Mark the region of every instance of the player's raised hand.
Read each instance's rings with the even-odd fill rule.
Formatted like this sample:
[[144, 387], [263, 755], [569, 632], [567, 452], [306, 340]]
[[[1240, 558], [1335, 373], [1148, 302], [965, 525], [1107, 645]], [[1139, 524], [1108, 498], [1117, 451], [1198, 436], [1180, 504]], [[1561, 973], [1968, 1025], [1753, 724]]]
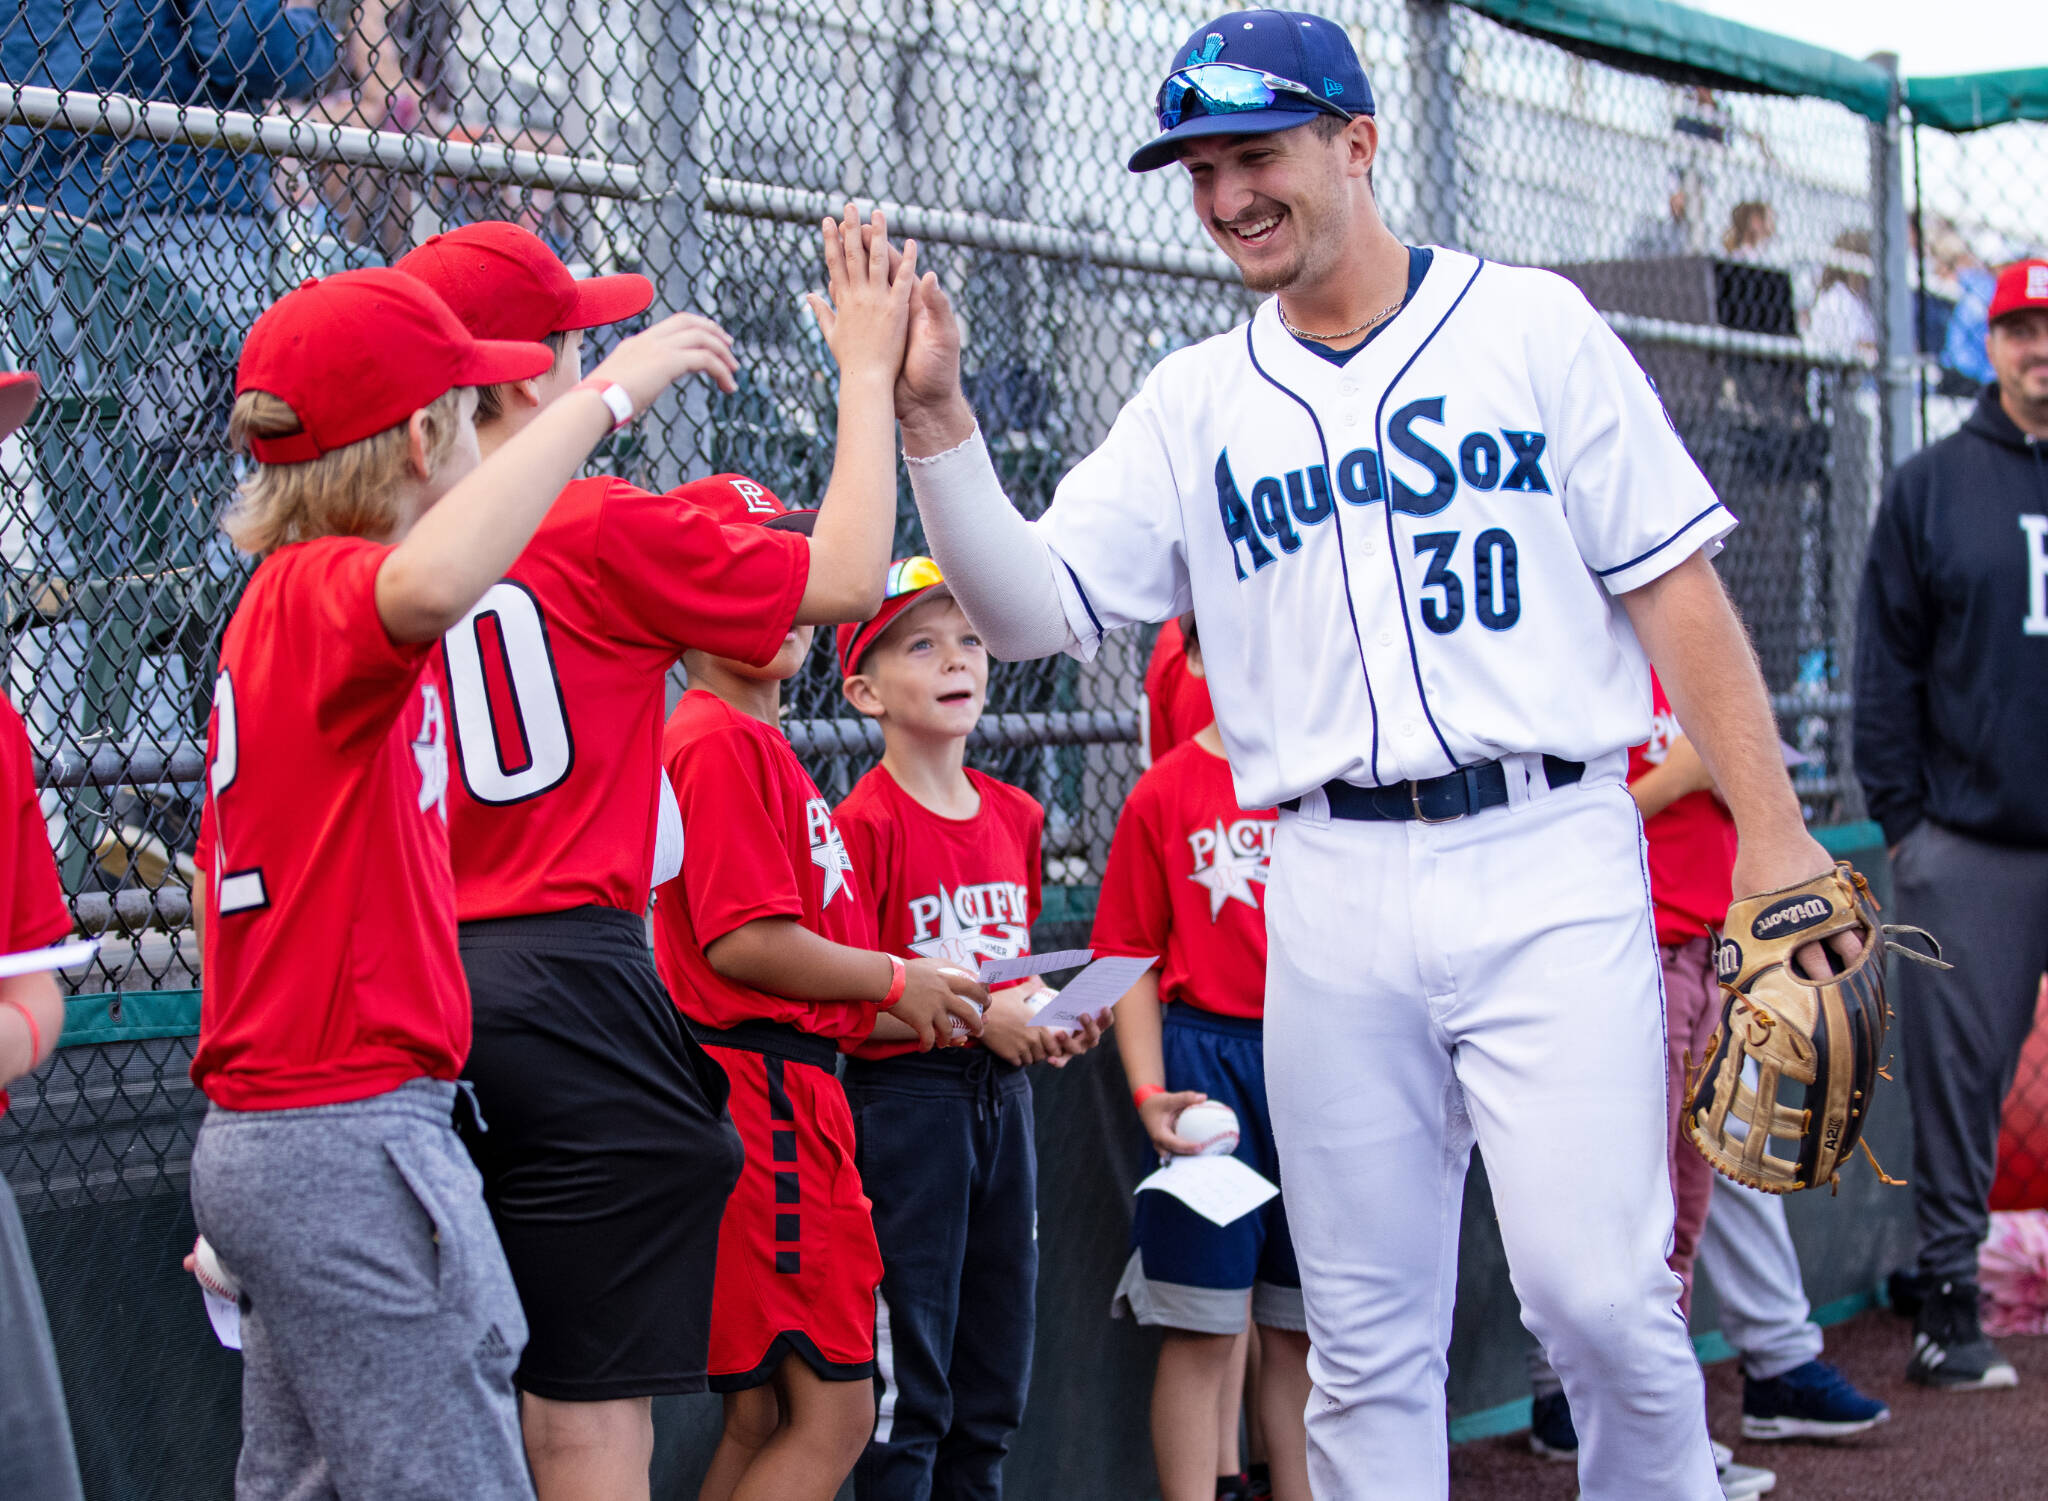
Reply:
[[893, 383], [902, 363], [913, 294], [917, 286], [918, 246], [908, 241], [899, 254], [888, 242], [886, 217], [878, 208], [863, 226], [853, 204], [847, 203], [843, 219], [821, 221], [828, 289], [826, 297], [809, 294], [808, 303], [840, 368], [842, 380], [877, 379]]
[[983, 1013], [989, 1002], [986, 988], [966, 972], [931, 958], [905, 961], [905, 988], [902, 997], [886, 1011], [916, 1031], [921, 1052], [949, 1042], [956, 1018], [971, 1036], [981, 1036], [984, 1030]]
[[905, 358], [896, 385], [896, 406], [900, 418], [908, 411], [939, 406], [960, 395], [961, 331], [949, 298], [935, 274], [927, 272], [919, 281], [910, 314]]
[[712, 320], [693, 313], [678, 313], [623, 341], [591, 374], [591, 379], [609, 380], [624, 389], [633, 401], [636, 416], [644, 413], [671, 384], [691, 374], [705, 375], [726, 393], [735, 393], [737, 366], [730, 335]]
[[1182, 1138], [1174, 1131], [1174, 1125], [1182, 1111], [1189, 1106], [1207, 1100], [1207, 1095], [1195, 1090], [1154, 1094], [1138, 1107], [1141, 1121], [1155, 1149], [1163, 1155], [1198, 1155], [1201, 1147]]
[[[1732, 888], [1738, 896], [1789, 888], [1834, 868], [1834, 857], [1802, 828], [1780, 847], [1744, 840], [1740, 842], [1732, 876]], [[1847, 967], [1864, 948], [1859, 934], [1846, 930], [1819, 941], [1803, 944], [1793, 953], [1793, 970], [1810, 980], [1821, 980]]]

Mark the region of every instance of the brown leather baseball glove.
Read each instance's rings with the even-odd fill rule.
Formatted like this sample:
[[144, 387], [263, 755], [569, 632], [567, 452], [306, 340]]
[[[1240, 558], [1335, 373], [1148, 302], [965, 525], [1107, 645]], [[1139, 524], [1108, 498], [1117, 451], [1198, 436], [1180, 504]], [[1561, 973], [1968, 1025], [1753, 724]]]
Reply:
[[[1876, 1082], [1885, 1075], [1881, 1057], [1891, 1013], [1885, 998], [1884, 957], [1888, 950], [1945, 969], [1937, 943], [1920, 928], [1881, 924], [1866, 881], [1845, 862], [1801, 884], [1737, 900], [1730, 908], [1716, 958], [1724, 1005], [1722, 1023], [1708, 1044], [1708, 1056], [1691, 1087], [1682, 1127], [1717, 1171], [1746, 1185], [1778, 1195], [1837, 1181], [1842, 1163], [1859, 1146]], [[1826, 981], [1810, 982], [1792, 965], [1796, 950], [1843, 933], [1858, 934], [1862, 952], [1846, 963], [1830, 948], [1823, 949], [1834, 972]], [[1901, 932], [1927, 939], [1932, 956], [1892, 941]], [[1773, 1138], [1795, 1150], [1796, 1158], [1772, 1150]], [[1746, 1065], [1755, 1065], [1754, 1085], [1744, 1079]]]

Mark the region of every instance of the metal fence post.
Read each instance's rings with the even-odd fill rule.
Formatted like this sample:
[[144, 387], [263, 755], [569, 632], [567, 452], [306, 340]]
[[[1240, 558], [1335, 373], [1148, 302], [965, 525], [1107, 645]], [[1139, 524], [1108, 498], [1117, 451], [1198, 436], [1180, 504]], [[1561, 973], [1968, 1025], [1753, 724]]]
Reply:
[[1914, 417], [1914, 361], [1916, 348], [1913, 289], [1907, 271], [1908, 235], [1902, 152], [1902, 118], [1897, 56], [1881, 52], [1870, 59], [1892, 76], [1891, 100], [1884, 122], [1871, 126], [1873, 196], [1876, 209], [1876, 257], [1881, 289], [1880, 350], [1881, 433], [1885, 475], [1919, 446]]
[[[634, 88], [635, 107], [648, 132], [650, 159], [643, 170], [643, 178], [658, 195], [643, 252], [643, 271], [656, 284], [655, 315], [697, 308], [704, 294], [704, 142], [702, 138], [702, 95], [698, 50], [700, 22], [696, 0], [660, 0], [638, 10], [643, 66]], [[709, 386], [695, 379], [672, 389], [641, 426], [653, 442], [640, 483], [667, 489], [691, 474], [707, 473], [711, 423]]]

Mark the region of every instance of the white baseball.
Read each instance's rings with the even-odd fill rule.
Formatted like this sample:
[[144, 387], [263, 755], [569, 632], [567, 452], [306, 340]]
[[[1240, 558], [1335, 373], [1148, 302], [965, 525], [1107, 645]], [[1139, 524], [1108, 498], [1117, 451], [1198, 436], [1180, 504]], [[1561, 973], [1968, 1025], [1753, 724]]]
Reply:
[[1227, 1104], [1211, 1100], [1187, 1106], [1175, 1117], [1173, 1132], [1184, 1140], [1199, 1147], [1201, 1155], [1228, 1155], [1233, 1153], [1240, 1140], [1240, 1124], [1234, 1112]]
[[239, 1283], [223, 1266], [214, 1248], [203, 1235], [195, 1240], [193, 1251], [195, 1265], [194, 1276], [203, 1288], [230, 1302], [238, 1301], [240, 1293]]

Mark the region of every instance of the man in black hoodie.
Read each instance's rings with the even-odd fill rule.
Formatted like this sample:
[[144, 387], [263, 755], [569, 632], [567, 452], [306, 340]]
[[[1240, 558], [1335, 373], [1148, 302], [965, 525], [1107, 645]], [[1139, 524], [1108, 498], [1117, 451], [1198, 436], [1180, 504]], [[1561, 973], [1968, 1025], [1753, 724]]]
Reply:
[[1998, 278], [1985, 346], [1996, 376], [1962, 430], [1901, 464], [1886, 490], [1871, 540], [1857, 623], [1855, 767], [1891, 852], [1898, 908], [1903, 920], [1926, 926], [1946, 944], [1952, 973], [1905, 965], [1895, 978], [1914, 1126], [1918, 1282], [1923, 1291], [1908, 1378], [1931, 1387], [1965, 1390], [2015, 1386], [2016, 1373], [1984, 1336], [1978, 1319], [1977, 1252], [1987, 1230], [2001, 1108], [2034, 1017], [2036, 993], [2048, 958], [2048, 260], [2009, 265]]

